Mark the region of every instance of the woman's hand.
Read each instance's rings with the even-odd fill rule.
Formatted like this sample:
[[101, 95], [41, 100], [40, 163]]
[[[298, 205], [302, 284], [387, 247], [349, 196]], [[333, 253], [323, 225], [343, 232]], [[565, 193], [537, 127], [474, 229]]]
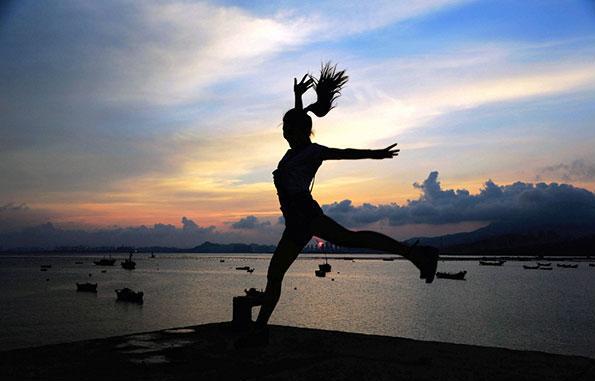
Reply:
[[394, 149], [394, 147], [399, 143], [395, 143], [383, 149], [378, 150], [374, 150], [374, 159], [383, 159], [392, 158], [399, 155], [400, 149]]
[[313, 79], [309, 78], [308, 74], [305, 74], [301, 81], [298, 84], [297, 79], [298, 78], [294, 78], [294, 93], [296, 97], [301, 97], [307, 90], [313, 86]]

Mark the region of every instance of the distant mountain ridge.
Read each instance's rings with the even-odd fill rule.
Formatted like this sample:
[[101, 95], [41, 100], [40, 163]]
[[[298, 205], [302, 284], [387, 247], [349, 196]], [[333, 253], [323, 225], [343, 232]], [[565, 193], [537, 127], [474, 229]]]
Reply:
[[[474, 231], [452, 234], [435, 237], [417, 237], [406, 240], [409, 245], [418, 240], [421, 245], [428, 245], [438, 247], [443, 254], [516, 255], [591, 255], [595, 256], [595, 223], [571, 224], [545, 224], [493, 223]], [[199, 245], [189, 248], [158, 246], [57, 246], [53, 248], [23, 247], [0, 249], [0, 252], [11, 253], [39, 252], [104, 253], [126, 253], [130, 251], [143, 252], [194, 253], [274, 253], [276, 246], [256, 243], [235, 243], [223, 244], [206, 241]], [[304, 249], [303, 253], [345, 253], [376, 254], [381, 252], [371, 250], [337, 247], [331, 244], [331, 248], [320, 250], [309, 247]]]
[[516, 224], [494, 223], [471, 232], [451, 234], [435, 237], [416, 237], [406, 241], [411, 244], [419, 239], [420, 244], [438, 247], [444, 254], [509, 254], [546, 255], [563, 255], [567, 254], [580, 255], [595, 255], [595, 226], [591, 224], [569, 224], [565, 225], [545, 224], [520, 226]]

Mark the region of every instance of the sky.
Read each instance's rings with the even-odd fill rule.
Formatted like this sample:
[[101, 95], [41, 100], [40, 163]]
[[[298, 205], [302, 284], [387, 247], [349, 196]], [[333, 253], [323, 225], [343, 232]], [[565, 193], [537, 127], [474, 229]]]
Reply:
[[[400, 239], [416, 235], [435, 235], [472, 230], [503, 218], [488, 198], [496, 194], [511, 215], [527, 212], [527, 200], [549, 200], [547, 205], [559, 205], [557, 197], [572, 197], [578, 209], [595, 208], [595, 2], [588, 0], [483, 1], [461, 0], [381, 1], [218, 1], [3, 1], [0, 18], [0, 233], [38, 232], [40, 245], [156, 242], [182, 246], [205, 241], [275, 243], [283, 227], [271, 173], [288, 147], [281, 135], [281, 117], [293, 105], [292, 78], [317, 73], [322, 62], [333, 61], [351, 77], [336, 105], [326, 117], [314, 120], [315, 143], [338, 148], [382, 148], [398, 141], [401, 154], [391, 161], [325, 162], [317, 174], [313, 195], [328, 214], [351, 228], [374, 228]], [[304, 96], [306, 103], [315, 101], [312, 91]]]

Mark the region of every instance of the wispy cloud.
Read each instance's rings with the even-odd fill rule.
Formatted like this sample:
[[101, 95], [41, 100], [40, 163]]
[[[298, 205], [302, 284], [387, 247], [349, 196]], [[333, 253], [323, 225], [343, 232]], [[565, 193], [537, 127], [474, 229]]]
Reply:
[[577, 159], [569, 163], [562, 163], [541, 168], [539, 175], [537, 177], [538, 181], [541, 177], [560, 179], [564, 181], [569, 181], [590, 182], [595, 181], [595, 163], [581, 159]]

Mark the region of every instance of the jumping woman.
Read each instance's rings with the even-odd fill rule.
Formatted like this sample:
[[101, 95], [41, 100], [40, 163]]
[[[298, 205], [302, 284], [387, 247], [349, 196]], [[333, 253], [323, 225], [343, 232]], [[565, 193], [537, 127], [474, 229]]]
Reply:
[[[324, 160], [392, 159], [400, 152], [395, 143], [383, 149], [344, 149], [330, 148], [311, 142], [312, 128], [312, 120], [307, 112], [311, 112], [318, 117], [323, 117], [334, 107], [333, 103], [348, 79], [344, 71], [339, 71], [328, 63], [323, 66], [318, 79], [306, 74], [299, 83], [294, 78], [295, 107], [284, 114], [283, 121], [283, 136], [289, 144], [290, 148], [282, 158], [273, 174], [274, 181], [285, 222], [285, 229], [270, 262], [267, 275], [267, 283], [258, 317], [253, 330], [235, 344], [241, 347], [263, 345], [268, 344], [268, 332], [267, 323], [280, 297], [284, 275], [306, 244], [315, 236], [339, 246], [372, 249], [401, 255], [413, 263], [420, 271], [420, 278], [429, 283], [433, 281], [437, 267], [438, 251], [434, 248], [414, 245], [408, 246], [383, 234], [371, 231], [352, 231], [345, 228], [324, 214], [318, 203], [312, 197], [311, 193], [314, 176]], [[311, 86], [316, 90], [317, 101], [304, 108], [302, 102], [302, 96]]]

